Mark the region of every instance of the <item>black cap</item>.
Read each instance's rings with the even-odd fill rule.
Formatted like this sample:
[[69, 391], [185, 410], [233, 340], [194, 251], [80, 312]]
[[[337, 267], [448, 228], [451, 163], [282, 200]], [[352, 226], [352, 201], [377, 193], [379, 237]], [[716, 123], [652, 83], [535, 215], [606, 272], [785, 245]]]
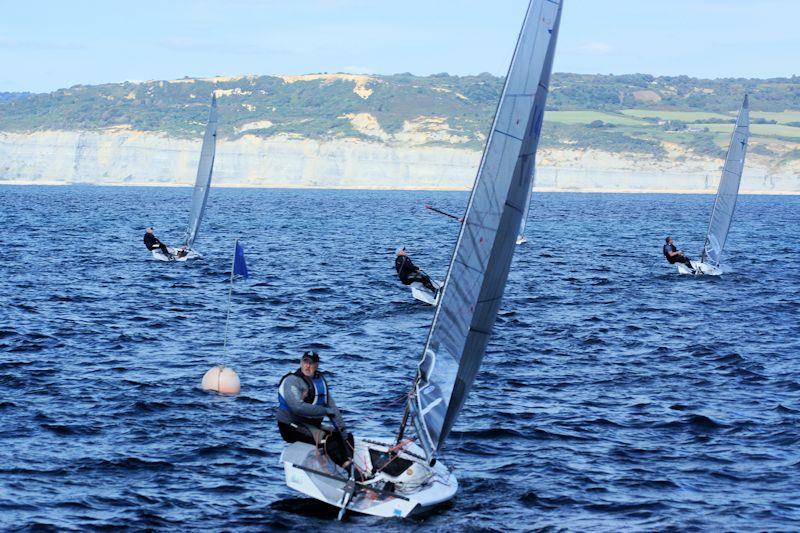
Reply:
[[303, 360], [308, 359], [312, 361], [314, 363], [319, 363], [320, 361], [319, 355], [317, 352], [311, 351], [305, 351], [303, 354], [302, 358]]

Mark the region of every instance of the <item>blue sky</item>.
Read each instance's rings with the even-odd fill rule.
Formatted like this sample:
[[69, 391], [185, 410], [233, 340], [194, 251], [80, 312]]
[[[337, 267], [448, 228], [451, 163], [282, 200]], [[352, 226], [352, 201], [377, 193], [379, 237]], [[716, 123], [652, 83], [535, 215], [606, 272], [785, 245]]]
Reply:
[[[197, 76], [252, 74], [295, 74], [344, 71], [386, 74], [405, 72], [424, 75], [443, 71], [453, 74], [504, 73], [528, 0], [230, 0], [36, 1], [0, 0], [0, 91], [48, 91], [73, 85]], [[773, 77], [800, 74], [800, 0], [566, 0], [555, 67], [556, 72], [680, 74], [703, 77]]]

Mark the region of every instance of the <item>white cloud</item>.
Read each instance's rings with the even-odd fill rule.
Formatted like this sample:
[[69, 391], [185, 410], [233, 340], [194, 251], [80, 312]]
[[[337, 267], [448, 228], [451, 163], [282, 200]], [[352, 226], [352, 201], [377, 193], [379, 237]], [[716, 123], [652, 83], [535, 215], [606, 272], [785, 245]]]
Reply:
[[364, 75], [373, 74], [377, 71], [375, 69], [367, 67], [355, 66], [345, 66], [338, 70], [338, 72], [342, 72], [352, 74], [362, 74]]
[[72, 42], [44, 41], [30, 40], [23, 41], [2, 37], [0, 37], [0, 49], [17, 49], [35, 51], [50, 51], [73, 50], [86, 50], [87, 46], [83, 44]]
[[221, 54], [250, 54], [254, 55], [271, 54], [289, 54], [289, 50], [271, 47], [262, 42], [250, 42], [239, 39], [235, 41], [231, 40], [222, 40], [212, 41], [198, 38], [177, 36], [163, 39], [156, 44], [170, 50], [182, 52], [211, 52]]
[[607, 55], [613, 51], [613, 47], [607, 43], [599, 41], [587, 41], [575, 47], [573, 50], [576, 53], [584, 55], [592, 55], [596, 56]]

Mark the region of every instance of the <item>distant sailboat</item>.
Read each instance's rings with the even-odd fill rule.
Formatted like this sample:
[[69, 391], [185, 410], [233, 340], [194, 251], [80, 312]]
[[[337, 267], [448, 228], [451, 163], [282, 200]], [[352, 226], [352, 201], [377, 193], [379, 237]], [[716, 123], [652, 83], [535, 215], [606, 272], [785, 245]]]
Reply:
[[167, 261], [171, 260], [182, 261], [201, 256], [193, 248], [206, 206], [212, 177], [215, 157], [217, 130], [217, 106], [216, 97], [212, 94], [211, 104], [208, 122], [205, 130], [194, 190], [192, 196], [192, 201], [189, 219], [182, 246], [178, 249], [168, 249], [173, 257], [169, 258], [156, 248], [152, 253], [157, 260]]
[[[453, 497], [459, 487], [456, 478], [438, 458], [476, 377], [501, 303], [525, 204], [530, 193], [533, 165], [540, 135], [561, 13], [561, 2], [554, 0], [531, 0], [518, 41], [464, 218], [445, 282], [396, 440], [356, 438], [354, 461], [358, 468], [358, 479], [335, 465], [312, 445], [297, 442], [287, 445], [281, 457], [288, 486], [321, 501], [365, 514], [403, 517], [426, 510]], [[409, 417], [416, 431], [416, 439], [403, 440]]]
[[535, 171], [534, 169], [531, 179], [531, 191], [529, 192], [522, 218], [519, 231], [516, 242], [517, 245], [523, 244], [527, 242], [527, 238], [525, 236], [525, 230], [530, 208], [532, 192], [533, 183], [535, 178]]
[[[749, 98], [745, 95], [731, 140], [713, 208], [705, 241], [700, 261], [692, 261], [692, 266], [697, 274], [716, 275], [721, 275], [721, 257], [731, 224], [737, 200], [745, 159], [749, 135]], [[676, 263], [679, 274], [692, 274], [689, 268], [680, 263]]]

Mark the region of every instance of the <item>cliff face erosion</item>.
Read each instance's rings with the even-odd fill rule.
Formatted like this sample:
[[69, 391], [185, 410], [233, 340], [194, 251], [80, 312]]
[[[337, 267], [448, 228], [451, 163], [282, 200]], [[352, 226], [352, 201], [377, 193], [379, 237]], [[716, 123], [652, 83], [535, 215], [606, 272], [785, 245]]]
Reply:
[[[188, 185], [193, 183], [210, 93], [216, 91], [221, 109], [214, 186], [412, 189], [466, 189], [472, 185], [502, 79], [490, 76], [459, 77], [440, 75], [427, 77], [327, 74], [323, 75], [195, 79], [73, 87], [46, 94], [7, 97], [0, 102], [0, 183], [139, 185]], [[536, 188], [545, 190], [710, 192], [716, 188], [740, 93], [751, 92], [753, 110], [752, 140], [742, 185], [743, 193], [800, 193], [800, 113], [789, 107], [800, 108], [800, 80], [704, 80], [638, 77], [583, 76], [562, 74], [555, 77], [537, 162]], [[618, 92], [610, 102], [602, 88]]]

